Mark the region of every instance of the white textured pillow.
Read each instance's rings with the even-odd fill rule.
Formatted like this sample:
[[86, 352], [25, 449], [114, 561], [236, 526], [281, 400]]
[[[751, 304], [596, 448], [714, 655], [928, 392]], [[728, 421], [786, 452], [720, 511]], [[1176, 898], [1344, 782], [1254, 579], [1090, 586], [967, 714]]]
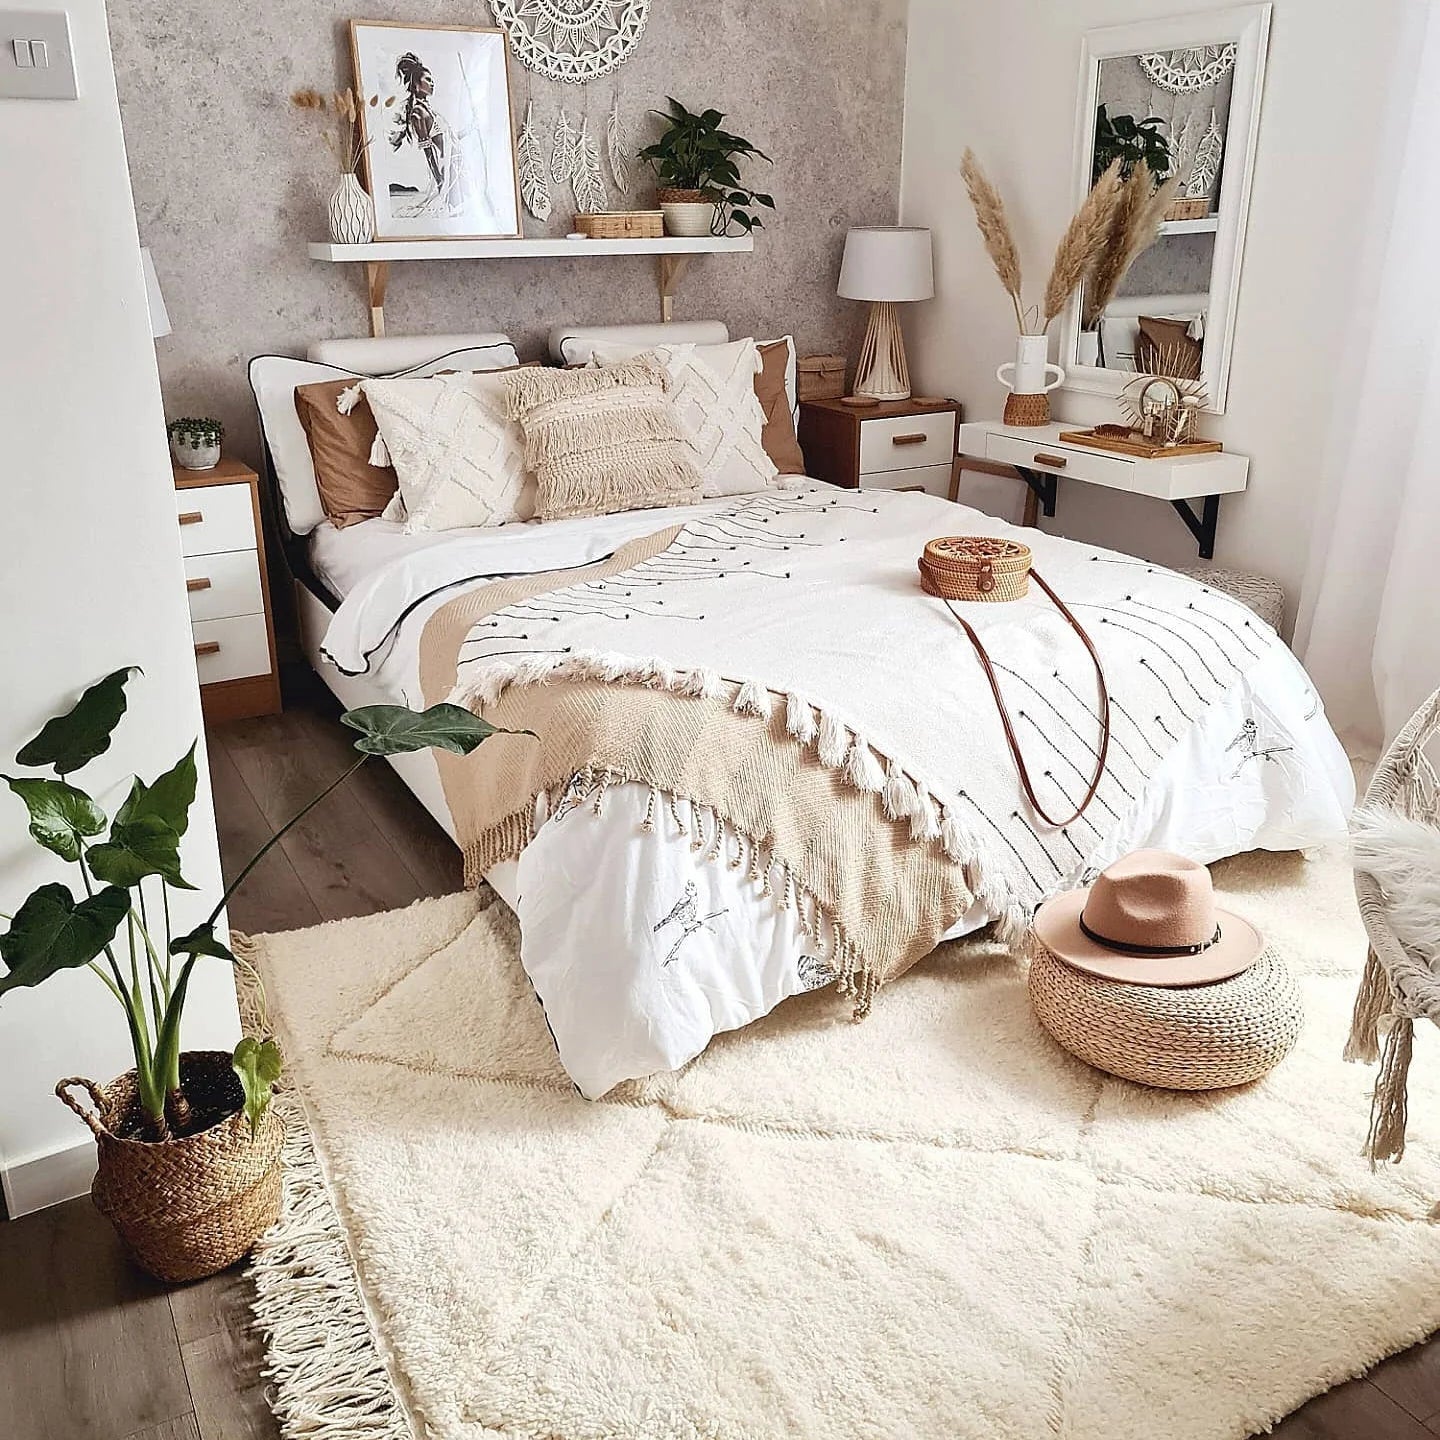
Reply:
[[[404, 507], [406, 534], [501, 524], [534, 518], [535, 485], [525, 468], [524, 439], [519, 426], [507, 417], [503, 371], [414, 379], [365, 380], [361, 385], [394, 466]], [[398, 518], [392, 505], [385, 518]]]
[[665, 369], [670, 381], [668, 397], [686, 432], [694, 465], [702, 477], [702, 493], [705, 499], [760, 491], [773, 483], [779, 471], [760, 442], [765, 416], [753, 386], [761, 361], [753, 338], [720, 345], [661, 345], [645, 351], [632, 346], [597, 344], [592, 351], [595, 362], [603, 367], [634, 358], [641, 354], [652, 355]]

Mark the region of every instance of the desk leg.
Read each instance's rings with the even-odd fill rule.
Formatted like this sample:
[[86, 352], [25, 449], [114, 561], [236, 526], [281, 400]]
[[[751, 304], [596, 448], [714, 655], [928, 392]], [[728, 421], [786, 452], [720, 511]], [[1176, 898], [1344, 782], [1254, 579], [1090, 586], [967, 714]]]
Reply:
[[1045, 516], [1054, 517], [1055, 511], [1059, 477], [1051, 473], [1033, 470], [1027, 467], [1016, 465], [1014, 470], [1026, 484], [1030, 492], [1026, 502], [1025, 523], [1032, 526], [1038, 520], [1037, 505], [1042, 508]]
[[1202, 512], [1198, 517], [1187, 500], [1172, 500], [1171, 504], [1196, 539], [1200, 558], [1213, 560], [1220, 502], [1220, 495], [1203, 496]]

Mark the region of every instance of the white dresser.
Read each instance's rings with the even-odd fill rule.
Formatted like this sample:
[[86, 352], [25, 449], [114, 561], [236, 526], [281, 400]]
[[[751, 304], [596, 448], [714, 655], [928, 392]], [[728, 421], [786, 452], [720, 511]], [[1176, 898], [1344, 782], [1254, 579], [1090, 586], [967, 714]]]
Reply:
[[205, 718], [213, 722], [276, 713], [281, 706], [256, 473], [239, 462], [226, 458], [210, 471], [175, 470], [176, 500], [197, 669]]
[[[959, 442], [960, 454], [1012, 466], [1036, 495], [1046, 515], [1055, 515], [1060, 479], [1110, 488], [1168, 501], [1194, 535], [1201, 558], [1213, 558], [1221, 495], [1243, 491], [1248, 483], [1248, 457], [1226, 452], [1145, 459], [1105, 451], [1060, 438], [1064, 433], [1081, 427], [1059, 423], [1033, 427], [1007, 426], [994, 420], [961, 424]], [[1192, 499], [1202, 502], [1198, 513], [1191, 504]]]

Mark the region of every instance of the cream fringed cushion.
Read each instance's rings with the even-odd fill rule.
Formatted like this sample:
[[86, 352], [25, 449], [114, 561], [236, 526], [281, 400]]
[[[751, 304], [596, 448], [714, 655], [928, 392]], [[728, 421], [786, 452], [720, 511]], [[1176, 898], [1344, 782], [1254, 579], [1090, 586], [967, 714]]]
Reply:
[[666, 396], [670, 379], [655, 360], [641, 358], [611, 367], [570, 370], [535, 368], [508, 372], [501, 378], [508, 396], [509, 416], [520, 423], [526, 442], [526, 464], [536, 480], [535, 515], [543, 520], [694, 503], [701, 498], [701, 476], [689, 457], [686, 433]]
[[635, 358], [654, 357], [665, 369], [670, 381], [669, 397], [686, 430], [693, 463], [700, 472], [704, 498], [752, 493], [772, 485], [779, 471], [765, 448], [762, 439], [766, 417], [754, 387], [762, 365], [755, 341], [749, 338], [720, 345], [662, 345], [640, 353], [630, 346], [597, 344], [592, 351], [596, 363], [603, 367]]
[[526, 470], [523, 435], [508, 415], [503, 372], [446, 374], [437, 377], [365, 380], [361, 386], [398, 479], [407, 534], [477, 526], [492, 526], [534, 518], [536, 489]]

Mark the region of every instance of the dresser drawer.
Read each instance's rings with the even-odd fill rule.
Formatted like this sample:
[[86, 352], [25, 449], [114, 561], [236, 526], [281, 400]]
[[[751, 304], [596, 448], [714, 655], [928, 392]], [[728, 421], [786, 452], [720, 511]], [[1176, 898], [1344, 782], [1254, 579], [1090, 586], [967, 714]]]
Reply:
[[986, 436], [985, 458], [1057, 475], [1066, 475], [1121, 489], [1136, 489], [1137, 463], [1123, 457], [1108, 455], [1092, 449], [1048, 442], [1039, 436], [1034, 441], [1009, 435], [992, 433]]
[[863, 488], [881, 488], [900, 491], [909, 490], [922, 490], [948, 500], [952, 473], [951, 464], [945, 464], [882, 472], [863, 476], [861, 482]]
[[249, 484], [230, 484], [188, 488], [175, 492], [183, 555], [190, 556], [257, 548], [251, 493]]
[[202, 685], [221, 681], [272, 673], [266, 618], [263, 614], [198, 621], [192, 625], [197, 671]]
[[860, 472], [863, 477], [883, 472], [950, 464], [954, 454], [956, 417], [952, 411], [924, 415], [888, 417], [862, 421], [860, 429]]
[[252, 549], [187, 557], [185, 563], [187, 594], [192, 622], [264, 613], [264, 604], [257, 551]]

